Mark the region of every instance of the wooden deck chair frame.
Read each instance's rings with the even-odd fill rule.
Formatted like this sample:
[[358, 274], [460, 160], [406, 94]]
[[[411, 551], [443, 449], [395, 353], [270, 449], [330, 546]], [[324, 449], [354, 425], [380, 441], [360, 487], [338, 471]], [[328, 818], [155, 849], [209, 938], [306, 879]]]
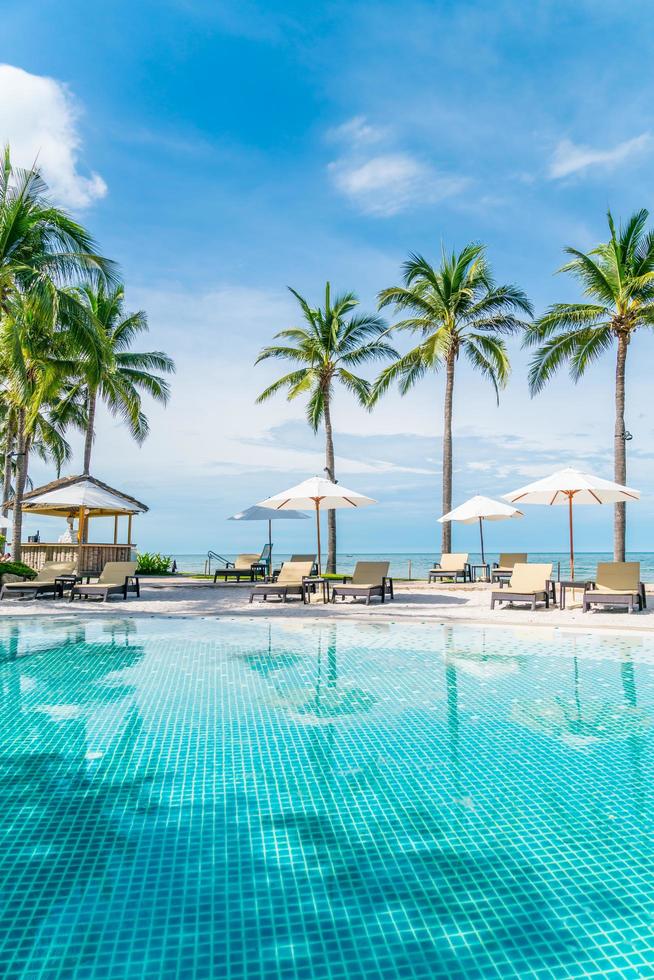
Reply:
[[495, 608], [495, 601], [508, 603], [519, 602], [529, 603], [532, 610], [536, 610], [537, 604], [543, 602], [547, 610], [551, 603], [556, 605], [555, 586], [551, 580], [552, 570], [552, 563], [516, 563], [508, 587], [491, 593], [491, 609]]

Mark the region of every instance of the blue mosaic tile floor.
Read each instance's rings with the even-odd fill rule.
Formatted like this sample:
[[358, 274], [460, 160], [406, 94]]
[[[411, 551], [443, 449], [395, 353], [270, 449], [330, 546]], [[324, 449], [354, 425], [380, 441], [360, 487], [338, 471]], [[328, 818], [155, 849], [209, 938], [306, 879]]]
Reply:
[[346, 978], [654, 977], [654, 858], [651, 791], [654, 706], [654, 637], [589, 636], [501, 629], [303, 624], [194, 620], [95, 620], [0, 624], [0, 976], [4, 978], [272, 978], [342, 980]]

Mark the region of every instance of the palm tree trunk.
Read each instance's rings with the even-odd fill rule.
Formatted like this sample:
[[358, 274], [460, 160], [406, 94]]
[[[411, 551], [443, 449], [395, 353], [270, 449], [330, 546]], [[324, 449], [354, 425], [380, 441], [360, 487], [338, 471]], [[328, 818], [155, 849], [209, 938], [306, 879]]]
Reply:
[[[324, 399], [324, 415], [326, 446], [326, 462], [325, 471], [329, 480], [335, 483], [335, 469], [333, 435], [331, 416], [330, 392], [326, 391]], [[334, 510], [327, 510], [328, 529], [328, 550], [326, 572], [331, 573], [336, 573], [336, 552], [337, 548], [336, 515]]]
[[[2, 496], [3, 503], [9, 499], [11, 494], [12, 460], [16, 435], [14, 414], [12, 409], [7, 425], [7, 429], [5, 437], [4, 457], [3, 484]], [[6, 518], [8, 513], [8, 507], [3, 507], [2, 512], [2, 516]]]
[[22, 501], [27, 475], [28, 443], [25, 428], [25, 409], [21, 408], [18, 413], [17, 438], [17, 455], [12, 536], [12, 558], [16, 561], [22, 561]]
[[[448, 354], [446, 366], [446, 380], [444, 408], [442, 464], [442, 514], [448, 513], [452, 508], [452, 430], [453, 396], [455, 365], [455, 356], [452, 352]], [[441, 553], [451, 553], [451, 523], [447, 522], [441, 525]]]
[[96, 405], [97, 397], [96, 392], [89, 389], [88, 396], [88, 406], [87, 404], [88, 415], [85, 439], [84, 453], [83, 474], [90, 474], [90, 466], [94, 435], [94, 425], [96, 410]]
[[[614, 478], [617, 483], [626, 485], [626, 448], [624, 415], [625, 411], [625, 372], [627, 349], [629, 342], [629, 334], [621, 330], [618, 334], [618, 341], [615, 383], [615, 419], [614, 442]], [[626, 504], [622, 502], [614, 505], [614, 561], [625, 561], [626, 539]]]

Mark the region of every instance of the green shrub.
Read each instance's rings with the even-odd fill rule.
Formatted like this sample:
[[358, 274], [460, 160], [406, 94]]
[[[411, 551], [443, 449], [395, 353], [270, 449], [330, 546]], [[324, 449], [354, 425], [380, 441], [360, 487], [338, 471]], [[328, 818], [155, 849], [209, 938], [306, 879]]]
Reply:
[[12, 574], [32, 580], [36, 577], [37, 573], [34, 569], [20, 562], [8, 561], [6, 562], [0, 562], [0, 577], [1, 577], [7, 574]]
[[137, 573], [158, 574], [165, 574], [170, 572], [172, 557], [158, 553], [142, 553], [138, 555]]

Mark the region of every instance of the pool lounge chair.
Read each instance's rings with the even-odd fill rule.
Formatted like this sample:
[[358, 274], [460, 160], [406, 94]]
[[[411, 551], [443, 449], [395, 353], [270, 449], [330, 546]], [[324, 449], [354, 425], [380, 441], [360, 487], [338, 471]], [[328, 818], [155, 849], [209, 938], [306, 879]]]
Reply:
[[468, 561], [468, 553], [443, 553], [439, 562], [429, 571], [428, 580], [430, 583], [450, 578], [456, 583], [461, 576], [464, 583], [470, 579], [470, 569]]
[[52, 561], [45, 563], [34, 579], [21, 582], [8, 582], [3, 585], [0, 594], [0, 601], [7, 596], [15, 597], [28, 596], [34, 598], [41, 595], [56, 595], [58, 588], [55, 584], [55, 578], [63, 576], [75, 576], [75, 561], [64, 561], [56, 562]]
[[496, 601], [509, 603], [518, 602], [528, 602], [535, 611], [538, 602], [543, 602], [548, 609], [551, 597], [554, 603], [554, 585], [551, 581], [552, 569], [552, 563], [515, 563], [508, 587], [491, 593], [491, 609], [494, 609]]
[[[310, 561], [312, 565], [311, 575], [317, 575], [318, 570], [316, 553], [312, 554], [292, 554], [288, 561], [293, 562], [305, 562]], [[281, 566], [273, 572], [273, 581], [276, 581], [282, 567], [288, 562], [282, 562]]]
[[498, 582], [504, 584], [510, 579], [515, 564], [528, 562], [528, 553], [500, 553], [498, 562], [494, 563], [491, 570], [491, 582]]
[[388, 576], [390, 562], [376, 562], [358, 561], [349, 582], [341, 585], [333, 585], [331, 601], [335, 603], [337, 595], [344, 599], [347, 595], [353, 598], [364, 597], [368, 605], [373, 596], [379, 596], [383, 604], [386, 598], [394, 599], [393, 579]]
[[96, 583], [82, 584], [75, 585], [71, 588], [69, 601], [73, 601], [75, 597], [94, 598], [101, 598], [106, 602], [110, 595], [122, 595], [125, 601], [131, 591], [139, 597], [140, 593], [139, 581], [136, 575], [137, 562], [106, 562]]
[[225, 580], [233, 578], [238, 582], [243, 578], [247, 578], [251, 581], [255, 580], [256, 574], [264, 574], [267, 566], [266, 561], [262, 559], [260, 554], [241, 554], [237, 556], [235, 563], [227, 562], [225, 566], [215, 570], [213, 581], [214, 585], [219, 577]]
[[626, 607], [629, 613], [633, 612], [636, 606], [640, 612], [646, 607], [645, 585], [640, 581], [640, 562], [598, 562], [595, 581], [587, 586], [584, 591], [582, 608], [585, 613], [594, 605]]
[[299, 595], [305, 602], [305, 589], [304, 580], [312, 575], [313, 560], [295, 562], [290, 561], [285, 562], [279, 574], [276, 582], [271, 582], [255, 585], [250, 594], [249, 600], [251, 604], [256, 595], [266, 601], [269, 596], [278, 596], [281, 602], [286, 602], [289, 595]]

